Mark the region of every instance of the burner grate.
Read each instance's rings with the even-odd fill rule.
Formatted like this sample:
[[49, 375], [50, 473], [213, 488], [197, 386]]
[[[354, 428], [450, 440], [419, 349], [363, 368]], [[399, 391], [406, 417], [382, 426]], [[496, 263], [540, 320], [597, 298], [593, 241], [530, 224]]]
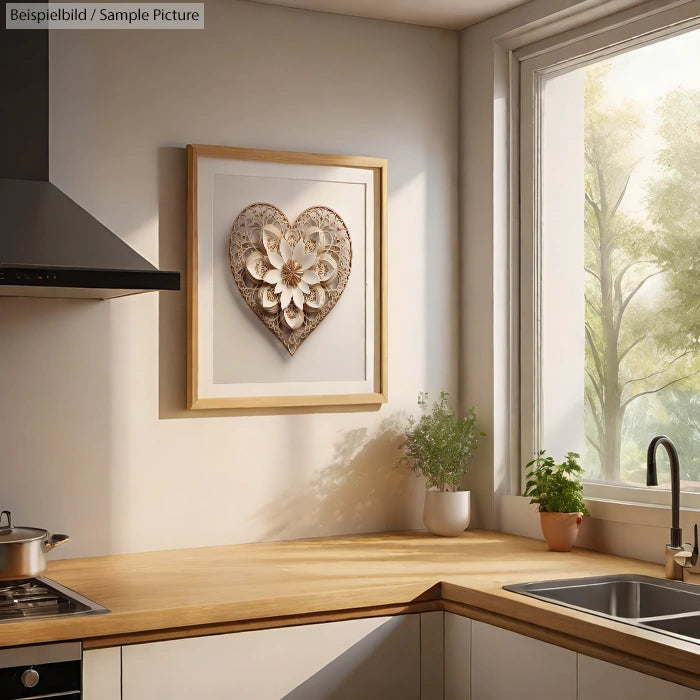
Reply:
[[26, 617], [46, 617], [61, 616], [69, 614], [79, 614], [109, 612], [107, 609], [73, 591], [45, 578], [40, 577], [35, 579], [0, 582], [0, 621], [11, 621]]

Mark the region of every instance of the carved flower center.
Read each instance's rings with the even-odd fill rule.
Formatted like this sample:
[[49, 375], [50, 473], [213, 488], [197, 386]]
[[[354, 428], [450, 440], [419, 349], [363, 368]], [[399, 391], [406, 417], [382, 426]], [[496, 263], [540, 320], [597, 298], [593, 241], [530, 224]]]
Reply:
[[284, 263], [281, 269], [281, 278], [283, 283], [289, 287], [297, 287], [302, 278], [303, 274], [302, 265], [294, 259], [291, 259]]

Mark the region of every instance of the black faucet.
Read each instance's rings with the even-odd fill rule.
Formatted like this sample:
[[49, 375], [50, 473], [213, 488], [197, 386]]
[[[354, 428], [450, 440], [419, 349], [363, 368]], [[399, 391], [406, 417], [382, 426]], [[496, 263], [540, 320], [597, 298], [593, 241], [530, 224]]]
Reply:
[[671, 479], [671, 518], [670, 543], [666, 548], [665, 566], [667, 578], [675, 580], [683, 580], [684, 568], [696, 565], [698, 557], [698, 528], [696, 523], [694, 530], [695, 539], [694, 548], [690, 545], [684, 547], [682, 543], [682, 531], [680, 527], [680, 468], [678, 454], [673, 442], [664, 434], [653, 438], [649, 445], [647, 455], [647, 486], [657, 486], [658, 482], [656, 466], [656, 450], [659, 444], [664, 446], [669, 456]]

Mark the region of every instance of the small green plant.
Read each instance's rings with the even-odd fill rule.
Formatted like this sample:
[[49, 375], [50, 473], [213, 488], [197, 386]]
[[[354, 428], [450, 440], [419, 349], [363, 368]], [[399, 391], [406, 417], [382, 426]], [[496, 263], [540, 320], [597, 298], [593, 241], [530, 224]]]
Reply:
[[[457, 418], [448, 403], [448, 393], [441, 391], [439, 400], [417, 420], [413, 417], [409, 418], [409, 424], [404, 433], [404, 441], [401, 445], [406, 455], [399, 461], [408, 463], [411, 470], [427, 479], [426, 488], [444, 491], [456, 491], [462, 478], [468, 471], [468, 462], [479, 441], [479, 436], [486, 435], [476, 430], [476, 413], [472, 405], [468, 416]], [[428, 394], [421, 394], [424, 399]]]
[[526, 465], [526, 484], [523, 496], [531, 498], [530, 502], [538, 505], [539, 512], [583, 513], [589, 514], [582, 498], [583, 488], [579, 480], [580, 475], [583, 471], [582, 467], [578, 464], [579, 454], [572, 452], [568, 453], [564, 462], [557, 465], [551, 456], [545, 456], [545, 450], [540, 450], [535, 458]]

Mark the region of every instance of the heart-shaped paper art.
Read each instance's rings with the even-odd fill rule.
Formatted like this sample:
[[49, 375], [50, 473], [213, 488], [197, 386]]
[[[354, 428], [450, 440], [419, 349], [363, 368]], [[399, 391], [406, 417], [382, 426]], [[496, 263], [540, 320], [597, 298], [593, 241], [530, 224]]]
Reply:
[[231, 229], [229, 248], [229, 262], [234, 281], [245, 302], [292, 355], [335, 307], [348, 282], [352, 260], [351, 240], [347, 227], [338, 213], [328, 207], [314, 206], [302, 211], [292, 225], [280, 209], [268, 203], [255, 203], [248, 206], [237, 215]]

